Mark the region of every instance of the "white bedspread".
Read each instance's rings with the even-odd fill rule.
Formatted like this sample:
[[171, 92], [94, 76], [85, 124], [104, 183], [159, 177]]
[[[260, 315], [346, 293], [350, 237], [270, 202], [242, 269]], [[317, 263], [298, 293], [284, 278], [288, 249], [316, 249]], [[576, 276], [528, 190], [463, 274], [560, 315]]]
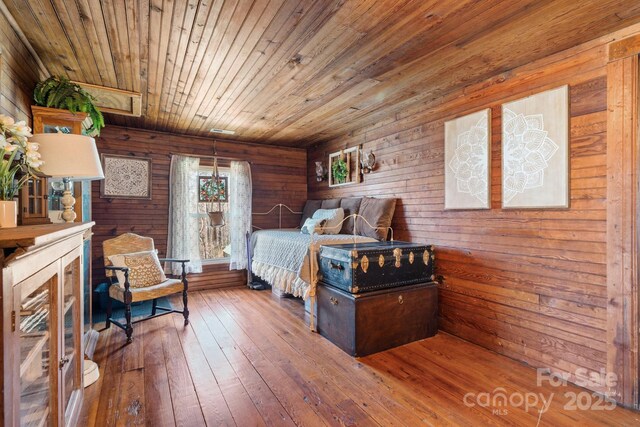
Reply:
[[[311, 279], [309, 255], [309, 249], [312, 237], [295, 229], [278, 229], [276, 230], [260, 230], [253, 233], [251, 238], [252, 256], [252, 272], [282, 292], [307, 299], [309, 295]], [[338, 235], [313, 235], [316, 246], [354, 242], [359, 243], [377, 241], [368, 237], [340, 234]], [[318, 270], [316, 261], [313, 275], [315, 280]]]

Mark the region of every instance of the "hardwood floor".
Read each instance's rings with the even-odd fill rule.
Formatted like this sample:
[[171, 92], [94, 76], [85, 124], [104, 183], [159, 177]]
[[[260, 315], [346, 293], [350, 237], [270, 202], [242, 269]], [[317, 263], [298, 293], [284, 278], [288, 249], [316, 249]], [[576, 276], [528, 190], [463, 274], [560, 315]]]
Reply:
[[[303, 320], [304, 308], [299, 300], [274, 298], [270, 293], [233, 288], [226, 290], [194, 292], [190, 295], [191, 324], [185, 328], [181, 316], [169, 315], [135, 325], [133, 344], [125, 346], [125, 335], [116, 328], [102, 331], [95, 357], [100, 366], [101, 379], [86, 390], [80, 425], [216, 426], [229, 425], [247, 426], [268, 425], [286, 426], [357, 425], [538, 425], [640, 425], [640, 413], [620, 408], [604, 410], [610, 405], [576, 386], [553, 386], [546, 379], [539, 387], [536, 371], [512, 360], [444, 333], [432, 338], [360, 359], [353, 359], [319, 335], [310, 333]], [[570, 410], [572, 405], [591, 407], [600, 409]], [[548, 411], [540, 414], [543, 400], [549, 402]], [[505, 406], [499, 406], [501, 394], [509, 400]], [[488, 396], [494, 406], [484, 404]], [[532, 403], [527, 412], [526, 402]]]

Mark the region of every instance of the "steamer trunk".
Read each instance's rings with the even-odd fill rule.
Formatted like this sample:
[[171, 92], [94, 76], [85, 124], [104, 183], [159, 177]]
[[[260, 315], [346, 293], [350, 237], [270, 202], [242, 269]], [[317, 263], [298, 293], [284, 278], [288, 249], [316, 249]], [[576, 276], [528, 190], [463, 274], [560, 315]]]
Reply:
[[330, 285], [354, 294], [389, 288], [434, 281], [434, 246], [395, 241], [352, 244], [344, 244], [321, 246], [319, 250], [319, 269], [321, 276], [320, 280]]
[[318, 310], [317, 315], [319, 333], [350, 355], [357, 357], [364, 356], [433, 336], [437, 331], [437, 287], [435, 281], [360, 294], [351, 294], [323, 283], [318, 284], [317, 291]]

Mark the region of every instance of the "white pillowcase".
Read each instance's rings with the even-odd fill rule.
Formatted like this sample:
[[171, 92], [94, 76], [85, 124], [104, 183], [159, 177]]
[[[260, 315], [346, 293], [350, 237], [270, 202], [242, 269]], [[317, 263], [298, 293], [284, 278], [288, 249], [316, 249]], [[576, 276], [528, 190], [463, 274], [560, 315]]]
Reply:
[[319, 209], [313, 214], [312, 219], [320, 219], [327, 220], [323, 226], [323, 234], [339, 234], [342, 227], [341, 222], [344, 218], [344, 208], [337, 208], [335, 209]]
[[306, 234], [313, 234], [311, 233], [319, 234], [323, 234], [323, 224], [327, 221], [322, 219], [317, 219], [307, 218], [301, 228], [301, 233]]

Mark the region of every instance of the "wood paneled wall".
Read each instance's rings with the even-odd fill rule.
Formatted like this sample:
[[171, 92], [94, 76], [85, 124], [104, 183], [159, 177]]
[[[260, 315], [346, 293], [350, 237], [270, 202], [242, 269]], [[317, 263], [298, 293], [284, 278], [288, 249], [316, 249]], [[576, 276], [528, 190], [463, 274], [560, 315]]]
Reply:
[[4, 114], [19, 120], [25, 120], [30, 124], [32, 97], [33, 89], [39, 80], [38, 65], [36, 61], [10, 24], [8, 19], [0, 10], [0, 114]]
[[[398, 197], [398, 205], [392, 225], [397, 239], [435, 244], [437, 249], [437, 274], [441, 275], [439, 321], [443, 330], [536, 367], [546, 367], [557, 373], [569, 373], [574, 382], [579, 368], [595, 373], [607, 368], [607, 43], [640, 30], [637, 26], [510, 71], [446, 97], [429, 101], [345, 137], [311, 148], [308, 157], [309, 198], [359, 196]], [[501, 104], [565, 84], [570, 85], [570, 209], [501, 209]], [[444, 211], [444, 121], [489, 107], [492, 111], [492, 133], [491, 210]], [[330, 190], [325, 182], [317, 183], [313, 174], [315, 160], [327, 161], [328, 153], [359, 144], [374, 151], [379, 163], [375, 171], [365, 177], [364, 183]], [[591, 389], [605, 391], [600, 384]]]
[[[166, 253], [168, 220], [169, 174], [171, 154], [209, 156], [213, 155], [213, 139], [177, 135], [112, 126], [107, 126], [97, 140], [99, 153], [126, 155], [152, 158], [152, 200], [105, 199], [100, 197], [100, 183], [95, 181], [92, 190], [92, 210], [95, 223], [93, 242], [93, 259], [94, 285], [104, 281], [102, 247], [103, 241], [126, 232], [133, 232], [153, 238], [161, 256]], [[242, 143], [217, 141], [216, 148], [219, 156], [245, 160], [251, 163], [253, 190], [253, 212], [264, 212], [277, 203], [284, 203], [296, 209], [301, 209], [307, 196], [306, 171], [306, 151], [301, 149], [283, 148]], [[201, 275], [190, 275], [191, 289], [210, 288], [240, 285], [245, 283], [245, 272], [229, 272], [227, 264], [207, 265]], [[255, 217], [254, 224], [261, 227], [277, 227], [277, 215], [267, 217]], [[283, 226], [297, 226], [300, 216], [283, 216]]]

